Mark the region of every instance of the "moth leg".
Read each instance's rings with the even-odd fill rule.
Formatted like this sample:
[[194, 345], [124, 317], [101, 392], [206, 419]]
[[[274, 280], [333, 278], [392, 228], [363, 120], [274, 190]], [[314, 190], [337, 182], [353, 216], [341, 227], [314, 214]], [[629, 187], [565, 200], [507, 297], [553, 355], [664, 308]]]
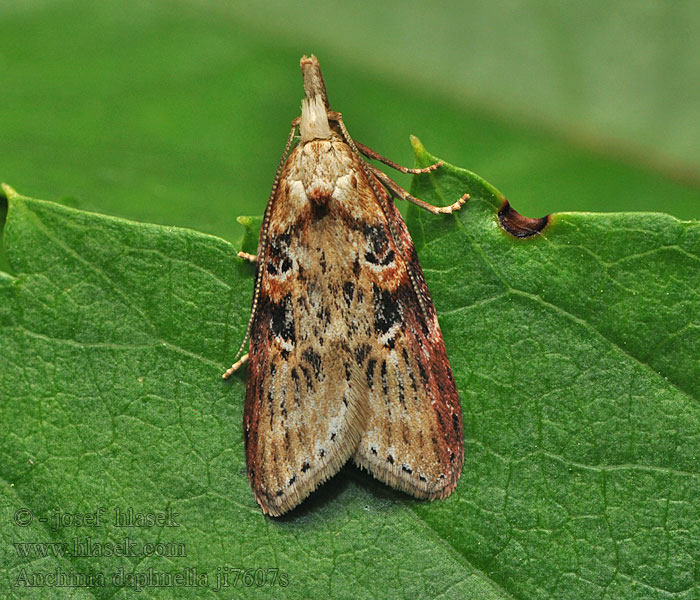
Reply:
[[[456, 210], [459, 210], [469, 197], [469, 193], [464, 195], [454, 203], [445, 207], [436, 207], [413, 196], [397, 184], [383, 172], [365, 161], [361, 159], [361, 163], [367, 174], [374, 174], [386, 187], [394, 197], [409, 201], [420, 207], [425, 209], [434, 214], [450, 214]], [[338, 123], [344, 139], [355, 153], [360, 157], [360, 151], [357, 145], [350, 136], [347, 130], [340, 114], [332, 111], [328, 111], [328, 118], [334, 120]], [[374, 189], [375, 183], [370, 182]], [[380, 193], [375, 189], [375, 193]]]
[[410, 174], [423, 174], [431, 172], [443, 166], [443, 162], [439, 161], [434, 164], [424, 168], [408, 168], [398, 164], [361, 143], [351, 139], [342, 121], [342, 117], [341, 113], [330, 110], [327, 113], [328, 119], [338, 123], [345, 138], [353, 150], [368, 157], [379, 161], [403, 173]]
[[423, 174], [431, 172], [439, 168], [444, 164], [440, 161], [424, 168], [408, 168], [400, 165], [394, 162], [368, 147], [355, 140], [355, 145], [360, 152], [369, 158], [377, 160], [403, 173], [410, 174]]
[[397, 184], [382, 171], [372, 165], [368, 165], [371, 171], [387, 188], [394, 197], [411, 202], [416, 205], [429, 211], [434, 214], [450, 214], [462, 207], [469, 197], [469, 194], [465, 194], [458, 200], [449, 206], [437, 207], [430, 204], [413, 196]]
[[252, 263], [256, 263], [257, 261], [257, 256], [246, 252], [240, 251], [239, 253], [238, 251], [238, 256], [242, 259], [248, 261]]
[[250, 354], [246, 353], [223, 374], [222, 377], [225, 380], [229, 378], [232, 375], [239, 369], [247, 362]]

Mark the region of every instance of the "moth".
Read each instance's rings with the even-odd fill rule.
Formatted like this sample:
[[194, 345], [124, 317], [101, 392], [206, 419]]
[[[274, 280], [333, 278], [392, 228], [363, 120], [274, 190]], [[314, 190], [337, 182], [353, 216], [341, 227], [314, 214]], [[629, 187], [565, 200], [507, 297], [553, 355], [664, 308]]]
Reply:
[[[382, 482], [422, 500], [447, 497], [456, 487], [464, 461], [462, 420], [459, 399], [436, 314], [410, 235], [392, 198], [408, 200], [434, 213], [450, 213], [462, 207], [468, 194], [446, 207], [435, 207], [410, 195], [362, 156], [374, 159], [405, 173], [425, 173], [441, 167], [441, 162], [420, 170], [401, 167], [351, 138], [340, 114], [330, 109], [319, 61], [313, 56], [300, 59], [305, 94], [300, 117], [294, 118], [264, 214], [256, 256], [239, 253], [257, 264], [252, 309], [240, 355], [249, 339], [249, 351], [223, 375], [226, 379], [246, 362], [248, 366], [244, 421], [244, 435], [248, 477], [256, 499], [265, 514], [279, 516], [293, 508], [350, 460]], [[290, 153], [298, 127], [299, 140]]]

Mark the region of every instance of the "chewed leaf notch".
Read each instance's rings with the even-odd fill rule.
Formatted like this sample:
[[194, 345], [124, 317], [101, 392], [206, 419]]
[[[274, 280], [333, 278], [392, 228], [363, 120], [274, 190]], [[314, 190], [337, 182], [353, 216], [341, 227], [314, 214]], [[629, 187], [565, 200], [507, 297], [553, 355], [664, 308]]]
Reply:
[[[517, 212], [501, 192], [478, 175], [465, 169], [453, 166], [446, 161], [428, 153], [418, 138], [412, 135], [411, 140], [416, 158], [416, 165], [423, 167], [440, 161], [442, 168], [428, 174], [415, 176], [412, 185], [412, 192], [421, 197], [432, 197], [434, 203], [443, 202], [458, 190], [466, 189], [470, 198], [468, 204], [481, 203], [488, 207], [489, 219], [495, 219], [503, 231], [513, 237], [522, 239], [532, 237], [542, 233], [551, 220], [550, 214], [540, 218], [526, 217]], [[423, 226], [412, 230], [420, 236], [428, 219], [426, 215], [418, 215], [418, 220], [423, 221]], [[469, 218], [470, 210], [465, 210], [459, 218], [466, 222]]]
[[533, 218], [522, 215], [512, 208], [509, 202], [506, 199], [498, 213], [498, 220], [500, 225], [504, 231], [513, 236], [519, 238], [528, 238], [540, 234], [548, 224], [550, 217], [549, 215], [539, 218]]

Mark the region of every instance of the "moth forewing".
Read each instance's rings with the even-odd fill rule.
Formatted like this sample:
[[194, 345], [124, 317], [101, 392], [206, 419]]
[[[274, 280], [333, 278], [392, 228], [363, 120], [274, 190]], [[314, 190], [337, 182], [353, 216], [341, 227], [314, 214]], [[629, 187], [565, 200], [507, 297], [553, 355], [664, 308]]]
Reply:
[[[312, 56], [301, 60], [305, 92], [301, 117], [292, 123], [299, 126], [300, 140], [278, 169], [260, 233], [254, 301], [249, 327], [248, 379], [244, 415], [244, 429], [248, 476], [256, 498], [264, 512], [277, 517], [298, 504], [351, 458], [375, 477], [420, 499], [448, 496], [457, 483], [463, 463], [462, 422], [458, 396], [432, 302], [410, 236], [388, 193], [401, 198], [401, 188], [385, 186], [361, 156], [339, 114], [330, 110], [319, 62]], [[452, 206], [458, 209], [466, 196]]]

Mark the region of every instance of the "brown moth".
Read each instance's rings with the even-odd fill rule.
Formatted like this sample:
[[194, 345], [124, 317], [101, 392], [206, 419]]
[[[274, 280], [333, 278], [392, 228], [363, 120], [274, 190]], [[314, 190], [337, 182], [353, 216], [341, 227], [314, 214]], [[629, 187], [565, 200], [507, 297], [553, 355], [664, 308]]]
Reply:
[[[403, 168], [350, 138], [340, 114], [330, 110], [319, 62], [314, 56], [301, 58], [305, 96], [300, 117], [294, 120], [265, 211], [256, 256], [240, 254], [257, 264], [252, 310], [244, 343], [250, 337], [249, 351], [223, 375], [225, 379], [248, 361], [247, 389], [244, 414], [244, 430], [248, 477], [255, 496], [264, 513], [278, 517], [296, 506], [323, 482], [335, 474], [349, 459], [381, 481], [423, 500], [447, 497], [457, 485], [464, 459], [462, 420], [459, 399], [435, 311], [410, 235], [391, 197], [408, 200], [434, 213], [449, 213], [460, 208], [469, 196], [465, 195], [449, 207], [435, 207], [411, 196], [382, 172], [364, 160], [362, 154], [406, 173], [425, 173], [440, 167], [441, 162], [424, 169]], [[289, 153], [298, 126], [301, 137]]]

